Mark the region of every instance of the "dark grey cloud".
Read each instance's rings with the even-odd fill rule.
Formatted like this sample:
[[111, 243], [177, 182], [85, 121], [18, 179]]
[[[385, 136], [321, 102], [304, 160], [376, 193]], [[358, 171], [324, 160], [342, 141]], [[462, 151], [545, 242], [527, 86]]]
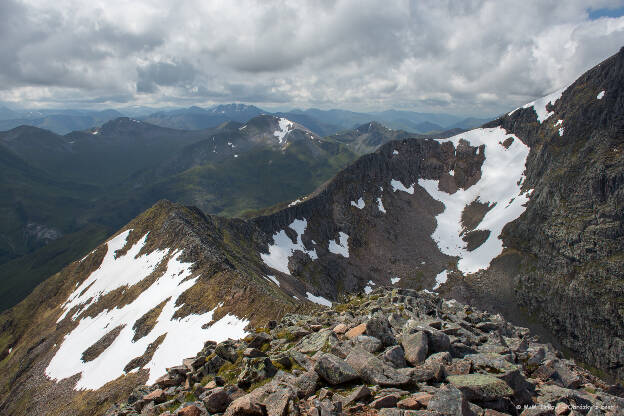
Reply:
[[423, 111], [443, 111], [467, 114], [490, 114], [504, 111], [559, 88], [624, 45], [624, 17], [590, 16], [590, 10], [624, 7], [624, 0], [594, 0], [589, 10], [586, 0], [555, 1], [551, 0], [504, 1], [484, 0], [399, 0], [391, 2], [374, 0], [323, 0], [300, 2], [281, 0], [201, 1], [142, 0], [131, 2], [120, 0], [78, 0], [32, 1], [4, 0], [0, 4], [0, 100], [22, 104], [75, 103], [113, 104], [120, 101], [145, 105], [206, 104], [241, 100], [261, 105], [317, 106], [375, 110], [393, 107]]
[[197, 73], [193, 65], [186, 62], [153, 62], [143, 66], [137, 67], [138, 78], [137, 83], [137, 92], [142, 93], [151, 93], [156, 91], [158, 86], [179, 86], [193, 82]]

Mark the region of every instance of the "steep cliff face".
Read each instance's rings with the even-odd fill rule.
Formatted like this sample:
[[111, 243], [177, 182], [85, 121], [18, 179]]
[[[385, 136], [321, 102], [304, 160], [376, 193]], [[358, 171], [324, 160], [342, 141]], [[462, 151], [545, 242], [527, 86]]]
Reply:
[[501, 287], [507, 288], [506, 299], [518, 304], [534, 319], [544, 324], [564, 347], [588, 363], [622, 379], [624, 374], [624, 154], [624, 49], [606, 60], [579, 78], [545, 109], [548, 118], [540, 120], [532, 108], [522, 108], [491, 123], [514, 133], [531, 148], [526, 165], [526, 186], [535, 189], [524, 214], [505, 228], [503, 238], [507, 249], [494, 269], [471, 281], [473, 294], [483, 289], [481, 283], [489, 281], [488, 287], [500, 286], [485, 296], [491, 298], [492, 292], [501, 296]]

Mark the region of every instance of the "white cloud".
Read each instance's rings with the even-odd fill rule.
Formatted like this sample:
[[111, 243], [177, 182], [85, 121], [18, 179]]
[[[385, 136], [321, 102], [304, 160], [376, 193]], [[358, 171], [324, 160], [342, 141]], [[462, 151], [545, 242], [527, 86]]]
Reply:
[[[368, 0], [346, 0], [306, 2], [245, 0], [234, 2], [223, 0], [174, 2], [163, 0], [122, 1], [118, 0], [91, 0], [26, 1], [6, 0], [0, 8], [0, 100], [46, 105], [76, 102], [86, 99], [112, 104], [119, 101], [146, 104], [205, 103], [239, 101], [268, 105], [343, 107], [361, 110], [393, 108], [480, 114], [504, 112], [565, 85], [624, 45], [624, 17], [589, 20], [587, 1], [451, 1], [404, 0], [390, 3]], [[591, 8], [622, 6], [622, 1], [594, 1]]]

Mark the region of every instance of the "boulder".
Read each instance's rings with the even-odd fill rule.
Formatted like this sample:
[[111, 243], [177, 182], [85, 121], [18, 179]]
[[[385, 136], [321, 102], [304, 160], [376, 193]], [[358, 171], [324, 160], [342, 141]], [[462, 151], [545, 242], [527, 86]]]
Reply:
[[396, 344], [396, 340], [394, 336], [389, 322], [386, 316], [380, 313], [376, 313], [366, 324], [366, 334], [370, 336], [374, 337], [378, 339], [382, 342], [384, 346], [391, 346]]
[[161, 403], [165, 401], [166, 401], [166, 395], [163, 389], [157, 389], [144, 396], [143, 399], [145, 401], [153, 401], [156, 403]]
[[202, 412], [201, 411], [197, 406], [193, 405], [189, 405], [189, 406], [184, 407], [177, 411], [176, 414], [178, 416], [201, 416]]
[[384, 352], [383, 356], [384, 360], [391, 364], [394, 368], [403, 368], [407, 365], [403, 348], [400, 345], [390, 347]]
[[267, 411], [265, 405], [256, 400], [250, 393], [235, 400], [229, 405], [224, 414], [224, 416], [267, 416]]
[[328, 329], [317, 332], [314, 332], [308, 335], [301, 339], [297, 345], [295, 346], [296, 350], [304, 354], [317, 352], [322, 350], [324, 348], [329, 348], [337, 344], [338, 340], [335, 334], [331, 330]]
[[376, 409], [388, 408], [392, 408], [396, 407], [399, 400], [401, 396], [394, 394], [389, 394], [391, 395], [386, 395], [376, 399], [370, 403], [369, 407]]
[[417, 365], [424, 362], [428, 353], [428, 335], [424, 332], [421, 331], [411, 334], [404, 335], [401, 339], [401, 343], [404, 350], [406, 360], [413, 365]]
[[319, 382], [319, 375], [314, 371], [307, 371], [297, 377], [293, 383], [293, 386], [295, 389], [299, 398], [306, 398], [314, 394], [315, 391]]
[[204, 405], [207, 411], [211, 413], [220, 413], [224, 412], [227, 408], [231, 401], [230, 397], [224, 388], [220, 387], [214, 389], [207, 394], [203, 400]]
[[374, 353], [382, 350], [383, 346], [382, 342], [378, 338], [371, 336], [361, 335], [354, 338], [352, 342], [354, 346], [360, 347], [369, 352]]
[[345, 333], [348, 329], [348, 328], [344, 323], [340, 323], [333, 328], [333, 332], [338, 335], [341, 335]]
[[354, 348], [347, 357], [346, 362], [354, 368], [363, 380], [370, 384], [375, 384], [381, 386], [398, 386], [405, 385], [410, 383], [410, 377], [401, 373], [372, 354], [360, 348]]
[[233, 341], [227, 340], [218, 344], [215, 348], [215, 353], [220, 357], [227, 361], [234, 362], [237, 360], [238, 356], [236, 347]]
[[351, 339], [361, 335], [365, 333], [366, 331], [366, 324], [364, 323], [352, 328], [344, 334], [349, 339]]
[[477, 402], [492, 401], [513, 395], [513, 390], [502, 380], [490, 375], [478, 374], [469, 374], [467, 375], [460, 375], [450, 376], [447, 378], [448, 382], [459, 389], [464, 395], [467, 400]]
[[259, 349], [260, 348], [265, 344], [270, 343], [270, 342], [273, 338], [272, 336], [265, 332], [258, 332], [252, 335], [251, 334], [251, 339], [248, 343], [248, 347], [251, 348], [255, 348]]
[[266, 358], [247, 358], [243, 359], [243, 369], [238, 378], [238, 385], [243, 388], [249, 387], [250, 385], [274, 376], [277, 371], [270, 359], [265, 357]]
[[318, 374], [322, 378], [328, 383], [332, 385], [336, 385], [355, 380], [360, 377], [359, 376], [355, 369], [346, 362], [333, 354], [325, 353], [320, 356], [315, 365], [314, 369]]
[[473, 412], [471, 411], [468, 403], [463, 396], [460, 390], [450, 384], [438, 389], [428, 402], [427, 410], [433, 411], [446, 416], [473, 416]]

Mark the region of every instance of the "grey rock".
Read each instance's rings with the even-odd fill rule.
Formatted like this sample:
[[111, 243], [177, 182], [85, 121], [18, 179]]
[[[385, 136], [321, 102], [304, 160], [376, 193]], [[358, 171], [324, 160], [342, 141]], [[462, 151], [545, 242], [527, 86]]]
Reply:
[[320, 356], [315, 365], [314, 369], [319, 375], [322, 378], [331, 385], [336, 385], [355, 380], [360, 377], [359, 376], [355, 369], [346, 362], [333, 354], [325, 353]]
[[384, 352], [383, 356], [384, 360], [388, 362], [396, 368], [402, 368], [406, 367], [406, 363], [404, 351], [400, 345], [390, 347]]
[[355, 337], [352, 341], [352, 345], [363, 348], [365, 350], [372, 353], [377, 352], [382, 350], [383, 346], [382, 342], [378, 338], [371, 336], [363, 335]]
[[366, 334], [374, 337], [378, 339], [382, 342], [384, 346], [390, 346], [396, 344], [396, 340], [393, 334], [388, 318], [385, 315], [377, 313], [366, 324]]
[[403, 335], [401, 342], [405, 353], [405, 357], [408, 362], [413, 365], [416, 365], [424, 362], [428, 353], [428, 335], [424, 332], [420, 331], [412, 334]]
[[354, 368], [362, 379], [368, 383], [383, 386], [399, 386], [409, 384], [410, 380], [409, 376], [403, 374], [370, 353], [360, 348], [354, 348], [347, 357], [346, 362]]
[[427, 407], [428, 410], [437, 412], [446, 416], [472, 416], [473, 414], [468, 403], [464, 398], [460, 390], [451, 385], [446, 385], [438, 390], [430, 400]]
[[312, 333], [306, 336], [299, 341], [295, 348], [302, 353], [312, 353], [317, 352], [325, 348], [330, 348], [335, 345], [338, 344], [338, 340], [335, 334], [331, 330], [327, 329]]

